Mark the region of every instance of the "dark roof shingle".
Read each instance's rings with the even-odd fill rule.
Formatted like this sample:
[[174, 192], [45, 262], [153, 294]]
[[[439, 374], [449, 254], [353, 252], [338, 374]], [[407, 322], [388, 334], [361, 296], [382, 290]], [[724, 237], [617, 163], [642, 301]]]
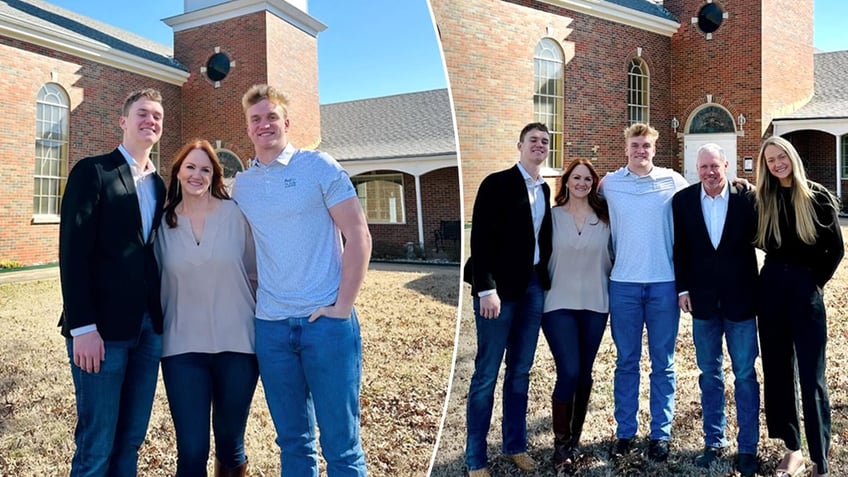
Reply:
[[814, 94], [810, 102], [794, 112], [784, 117], [775, 119], [814, 119], [837, 118], [848, 118], [848, 88], [846, 88], [845, 77], [848, 72], [848, 50], [820, 53], [814, 54]]
[[351, 160], [414, 157], [430, 156], [456, 153], [455, 137], [450, 99], [447, 88], [427, 91], [321, 105], [321, 123], [322, 139], [320, 149], [331, 154], [337, 161]]
[[[117, 50], [157, 63], [186, 71], [186, 68], [173, 58], [173, 48], [108, 24], [89, 18], [40, 0], [0, 0], [0, 13], [51, 30], [56, 30], [73, 38], [87, 39], [99, 42]], [[119, 8], [119, 2], [115, 2], [115, 8]]]

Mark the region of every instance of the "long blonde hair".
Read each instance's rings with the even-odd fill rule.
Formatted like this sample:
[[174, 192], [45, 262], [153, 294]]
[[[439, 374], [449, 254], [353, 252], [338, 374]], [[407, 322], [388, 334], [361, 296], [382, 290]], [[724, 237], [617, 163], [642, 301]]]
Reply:
[[[772, 243], [779, 247], [782, 241], [779, 225], [779, 214], [778, 193], [781, 187], [779, 179], [771, 174], [766, 163], [765, 150], [768, 146], [774, 146], [784, 151], [790, 160], [792, 169], [791, 182], [791, 194], [792, 212], [795, 217], [795, 232], [804, 244], [814, 244], [816, 240], [816, 227], [819, 223], [814, 210], [814, 192], [806, 176], [803, 164], [797, 151], [790, 142], [780, 136], [773, 136], [766, 139], [761, 146], [757, 162], [757, 182], [756, 197], [758, 208], [758, 227], [755, 243], [758, 247], [765, 248], [767, 244]], [[832, 195], [827, 194], [832, 202]]]

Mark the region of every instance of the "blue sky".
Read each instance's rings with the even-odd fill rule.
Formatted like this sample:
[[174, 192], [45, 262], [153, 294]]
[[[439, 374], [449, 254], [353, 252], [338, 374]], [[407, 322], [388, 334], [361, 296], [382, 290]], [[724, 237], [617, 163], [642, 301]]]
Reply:
[[[308, 0], [309, 14], [329, 27], [318, 35], [319, 79], [319, 95], [322, 104], [448, 87], [440, 51], [426, 0]], [[146, 37], [167, 45], [173, 45], [173, 32], [161, 19], [181, 14], [183, 10], [183, 0], [152, 0], [127, 2], [111, 0], [45, 0], [50, 3]]]
[[[322, 104], [447, 87], [447, 81], [442, 68], [442, 60], [426, 0], [308, 0], [310, 14], [329, 27], [319, 35], [319, 91]], [[151, 0], [140, 2], [120, 2], [120, 9], [114, 0], [47, 0], [54, 4], [136, 33], [168, 45], [172, 44], [172, 31], [160, 19], [182, 13], [182, 0]], [[814, 0], [815, 29], [814, 46], [822, 51], [848, 50], [848, 35], [843, 24], [848, 15], [848, 0]]]

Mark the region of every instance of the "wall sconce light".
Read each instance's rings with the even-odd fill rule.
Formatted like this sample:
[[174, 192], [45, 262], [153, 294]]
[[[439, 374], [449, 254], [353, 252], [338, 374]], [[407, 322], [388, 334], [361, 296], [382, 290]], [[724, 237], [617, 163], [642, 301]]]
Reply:
[[747, 121], [746, 117], [742, 114], [740, 113], [738, 117], [737, 118], [737, 123], [740, 130], [742, 130], [742, 129], [744, 125]]
[[679, 129], [680, 124], [679, 120], [675, 117], [673, 117], [671, 121], [671, 126], [673, 129], [676, 134], [678, 127]]

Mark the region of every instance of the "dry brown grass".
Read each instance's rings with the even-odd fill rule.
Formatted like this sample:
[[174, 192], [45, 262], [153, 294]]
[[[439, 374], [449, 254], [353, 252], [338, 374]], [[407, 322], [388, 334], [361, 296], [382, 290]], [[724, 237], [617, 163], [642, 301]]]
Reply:
[[[422, 267], [374, 265], [368, 274], [357, 304], [361, 323], [363, 347], [362, 424], [363, 445], [371, 474], [377, 476], [424, 475], [427, 471], [436, 439], [449, 377], [455, 333], [459, 275], [457, 267]], [[63, 340], [56, 327], [61, 301], [57, 280], [0, 285], [0, 465], [0, 477], [33, 477], [67, 475], [73, 448], [72, 436], [75, 419], [73, 391]], [[140, 455], [139, 475], [148, 476], [174, 475], [175, 449], [173, 429], [160, 379], [147, 438]], [[251, 476], [279, 475], [279, 460], [274, 431], [260, 385], [254, 398], [246, 439]]]
[[[733, 476], [732, 457], [728, 457], [707, 471], [694, 467], [691, 462], [703, 447], [698, 376], [691, 336], [691, 317], [683, 314], [676, 351], [677, 381], [676, 409], [672, 432], [671, 458], [667, 464], [653, 464], [636, 455], [617, 470], [608, 460], [608, 450], [615, 436], [615, 423], [613, 416], [612, 378], [614, 369], [615, 349], [607, 330], [594, 367], [595, 386], [582, 442], [586, 455], [579, 462], [578, 475], [595, 477], [621, 475]], [[827, 378], [833, 410], [833, 442], [831, 463], [833, 476], [848, 476], [848, 455], [845, 444], [848, 439], [848, 306], [848, 259], [825, 289], [828, 314], [829, 333]], [[489, 435], [489, 458], [493, 475], [523, 475], [533, 477], [554, 475], [551, 469], [552, 439], [550, 409], [550, 396], [555, 376], [553, 360], [544, 338], [540, 338], [531, 378], [528, 430], [530, 454], [541, 464], [541, 469], [533, 474], [522, 474], [501, 458], [500, 388], [497, 392], [495, 415]], [[441, 435], [431, 477], [465, 475], [464, 455], [465, 437], [465, 405], [473, 364], [476, 342], [469, 290], [466, 285], [463, 290], [461, 319], [456, 366], [449, 399], [447, 416]], [[772, 475], [783, 452], [782, 442], [767, 438], [764, 417], [761, 412], [760, 475]], [[647, 408], [649, 363], [644, 345], [641, 378], [638, 447], [644, 450], [647, 446], [649, 413]], [[728, 405], [728, 437], [735, 448], [736, 431], [731, 378], [726, 390]], [[727, 355], [724, 362], [726, 376], [732, 377]], [[848, 239], [848, 227], [843, 225], [843, 235]], [[762, 377], [759, 359], [757, 365], [758, 375]]]

